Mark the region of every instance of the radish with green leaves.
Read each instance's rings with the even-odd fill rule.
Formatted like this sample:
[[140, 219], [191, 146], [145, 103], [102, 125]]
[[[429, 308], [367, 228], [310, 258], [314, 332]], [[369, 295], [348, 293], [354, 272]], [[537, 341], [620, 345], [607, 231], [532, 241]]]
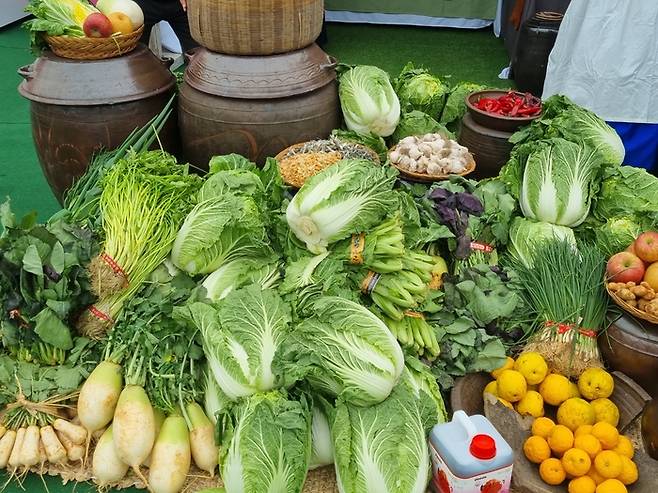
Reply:
[[183, 487], [191, 464], [190, 438], [186, 421], [181, 415], [171, 415], [166, 418], [158, 435], [153, 449], [149, 471], [149, 485], [152, 493], [178, 493]]
[[118, 456], [115, 449], [115, 444], [113, 436], [113, 428], [111, 424], [105, 431], [99, 440], [94, 451], [92, 462], [93, 479], [95, 483], [102, 487], [119, 481], [124, 478], [128, 471], [129, 465], [123, 462]]
[[191, 453], [195, 464], [201, 469], [208, 472], [212, 478], [218, 463], [218, 457], [219, 451], [215, 442], [214, 433], [215, 428], [213, 424], [204, 412], [199, 404], [192, 402], [186, 408], [190, 434]]

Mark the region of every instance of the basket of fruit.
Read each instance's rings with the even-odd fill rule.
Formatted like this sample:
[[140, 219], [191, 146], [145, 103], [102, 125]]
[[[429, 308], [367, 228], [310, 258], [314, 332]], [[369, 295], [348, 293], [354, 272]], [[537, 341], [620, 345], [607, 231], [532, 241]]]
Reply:
[[143, 33], [143, 14], [139, 6], [132, 0], [100, 0], [90, 3], [85, 0], [31, 0], [26, 10], [36, 17], [24, 24], [32, 32], [33, 47], [42, 48], [44, 43], [59, 57], [80, 60], [100, 60], [124, 55], [135, 49]]
[[658, 294], [656, 290], [658, 286], [658, 245], [656, 241], [658, 233], [650, 231], [640, 234], [627, 250], [612, 255], [606, 265], [606, 289], [611, 299], [622, 309], [634, 316], [658, 325]]

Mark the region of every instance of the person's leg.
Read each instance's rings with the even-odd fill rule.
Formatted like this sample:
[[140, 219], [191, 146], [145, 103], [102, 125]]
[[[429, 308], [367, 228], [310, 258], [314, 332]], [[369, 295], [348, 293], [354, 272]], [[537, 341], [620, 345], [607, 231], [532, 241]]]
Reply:
[[179, 1], [175, 0], [178, 7], [165, 19], [171, 26], [176, 35], [179, 40], [184, 53], [199, 46], [197, 42], [192, 38], [189, 25], [187, 14], [182, 8]]
[[153, 26], [163, 19], [163, 14], [159, 0], [135, 0], [142, 10], [144, 17], [144, 30], [142, 35], [140, 41], [148, 46], [151, 32]]

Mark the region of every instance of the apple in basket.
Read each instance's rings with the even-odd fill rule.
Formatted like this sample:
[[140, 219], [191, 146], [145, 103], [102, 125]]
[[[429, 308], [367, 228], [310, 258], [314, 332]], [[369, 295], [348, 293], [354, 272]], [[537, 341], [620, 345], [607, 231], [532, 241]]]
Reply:
[[637, 256], [627, 251], [623, 251], [612, 256], [608, 261], [606, 271], [608, 281], [613, 282], [628, 282], [632, 281], [638, 283], [643, 279], [645, 269], [643, 261]]
[[102, 13], [108, 16], [113, 13], [122, 13], [128, 16], [132, 24], [132, 30], [137, 30], [144, 22], [144, 16], [142, 11], [138, 4], [132, 0], [98, 0], [95, 7]]
[[638, 236], [634, 243], [634, 249], [637, 256], [647, 263], [652, 263], [658, 261], [658, 232], [650, 231], [646, 231]]
[[86, 36], [90, 38], [105, 38], [111, 36], [113, 32], [112, 24], [108, 17], [101, 13], [97, 12], [87, 16], [83, 24], [83, 30]]

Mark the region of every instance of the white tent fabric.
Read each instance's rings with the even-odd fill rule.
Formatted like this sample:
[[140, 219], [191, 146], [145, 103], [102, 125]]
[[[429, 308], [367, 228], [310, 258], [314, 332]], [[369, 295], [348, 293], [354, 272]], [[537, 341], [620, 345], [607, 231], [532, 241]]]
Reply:
[[543, 99], [555, 94], [564, 94], [579, 104], [593, 111], [607, 121], [635, 123], [658, 123], [658, 0], [572, 0], [563, 20], [555, 45], [550, 55], [544, 88]]

